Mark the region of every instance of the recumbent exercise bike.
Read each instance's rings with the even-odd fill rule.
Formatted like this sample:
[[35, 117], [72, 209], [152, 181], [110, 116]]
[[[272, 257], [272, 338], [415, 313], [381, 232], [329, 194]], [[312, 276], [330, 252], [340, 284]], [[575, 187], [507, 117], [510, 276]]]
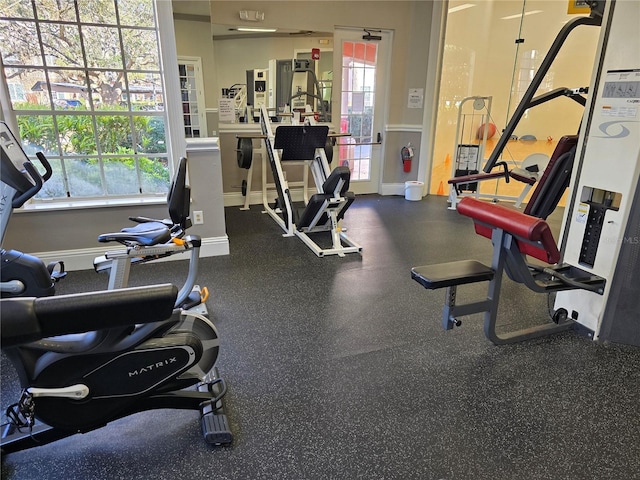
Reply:
[[[218, 335], [215, 326], [202, 314], [177, 308], [178, 292], [176, 286], [164, 285], [60, 296], [10, 298], [1, 300], [2, 318], [2, 349], [17, 370], [23, 391], [18, 402], [7, 409], [8, 422], [2, 433], [1, 448], [6, 453], [44, 444], [78, 433], [94, 430], [116, 419], [144, 410], [163, 408], [200, 409], [202, 430], [206, 441], [213, 444], [227, 444], [233, 441], [222, 403], [226, 388], [215, 367], [219, 349]], [[32, 197], [42, 187], [43, 179], [15, 140], [9, 152], [2, 148], [2, 184], [6, 182], [13, 191], [9, 200], [15, 205]]]

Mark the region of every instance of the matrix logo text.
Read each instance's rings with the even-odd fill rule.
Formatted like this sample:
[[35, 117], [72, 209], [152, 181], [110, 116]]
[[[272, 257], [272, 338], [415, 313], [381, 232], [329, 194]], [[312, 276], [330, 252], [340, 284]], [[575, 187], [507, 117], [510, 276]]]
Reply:
[[156, 369], [161, 368], [170, 364], [177, 362], [176, 356], [171, 358], [142, 367], [139, 369], [132, 371], [128, 372], [129, 377], [133, 377], [144, 373], [148, 373]]

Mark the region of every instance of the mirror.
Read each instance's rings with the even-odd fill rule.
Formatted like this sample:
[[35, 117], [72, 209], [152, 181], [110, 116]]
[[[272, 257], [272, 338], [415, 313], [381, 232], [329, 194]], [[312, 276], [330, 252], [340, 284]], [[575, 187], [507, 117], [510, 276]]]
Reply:
[[213, 49], [220, 90], [220, 94], [226, 94], [237, 99], [239, 89], [246, 89], [240, 95], [246, 95], [246, 104], [255, 109], [263, 104], [277, 112], [282, 112], [286, 109], [304, 111], [307, 104], [326, 121], [330, 121], [333, 63], [333, 37], [332, 33], [298, 32], [284, 32], [249, 34], [239, 34], [233, 29], [229, 35], [229, 26], [212, 25], [213, 32], [220, 32], [219, 36], [213, 35]]

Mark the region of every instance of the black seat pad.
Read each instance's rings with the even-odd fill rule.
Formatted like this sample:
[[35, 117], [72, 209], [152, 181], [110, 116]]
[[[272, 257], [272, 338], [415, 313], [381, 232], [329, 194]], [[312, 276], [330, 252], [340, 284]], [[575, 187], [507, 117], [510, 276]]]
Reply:
[[[297, 229], [308, 228], [326, 201], [328, 202], [327, 209], [335, 209], [341, 207], [336, 219], [339, 220], [343, 218], [345, 212], [354, 201], [355, 196], [352, 192], [348, 192], [350, 177], [350, 171], [348, 167], [344, 166], [339, 166], [334, 169], [322, 186], [323, 193], [314, 194], [310, 199], [304, 211], [300, 212], [298, 221], [296, 223]], [[316, 225], [326, 225], [330, 218], [325, 211], [320, 218]], [[340, 201], [331, 201], [337, 197], [341, 197]], [[341, 179], [344, 182], [338, 191]]]
[[436, 289], [447, 287], [492, 280], [494, 275], [493, 269], [475, 260], [465, 260], [461, 261], [416, 267], [412, 268], [411, 275], [413, 279], [428, 289]]
[[104, 243], [115, 241], [125, 244], [135, 244], [145, 246], [151, 246], [169, 242], [171, 239], [171, 234], [169, 228], [164, 224], [160, 222], [148, 222], [129, 227], [124, 228], [119, 232], [102, 234], [98, 236], [98, 241]]

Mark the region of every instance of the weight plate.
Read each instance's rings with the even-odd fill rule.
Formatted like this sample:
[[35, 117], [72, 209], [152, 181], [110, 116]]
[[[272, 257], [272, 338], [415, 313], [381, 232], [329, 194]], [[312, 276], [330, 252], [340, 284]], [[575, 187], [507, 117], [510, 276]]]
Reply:
[[251, 168], [253, 147], [252, 139], [248, 138], [239, 138], [237, 145], [237, 162], [239, 168], [247, 169]]
[[333, 155], [334, 140], [333, 139], [328, 137], [324, 148], [327, 161], [329, 165], [332, 163]]

